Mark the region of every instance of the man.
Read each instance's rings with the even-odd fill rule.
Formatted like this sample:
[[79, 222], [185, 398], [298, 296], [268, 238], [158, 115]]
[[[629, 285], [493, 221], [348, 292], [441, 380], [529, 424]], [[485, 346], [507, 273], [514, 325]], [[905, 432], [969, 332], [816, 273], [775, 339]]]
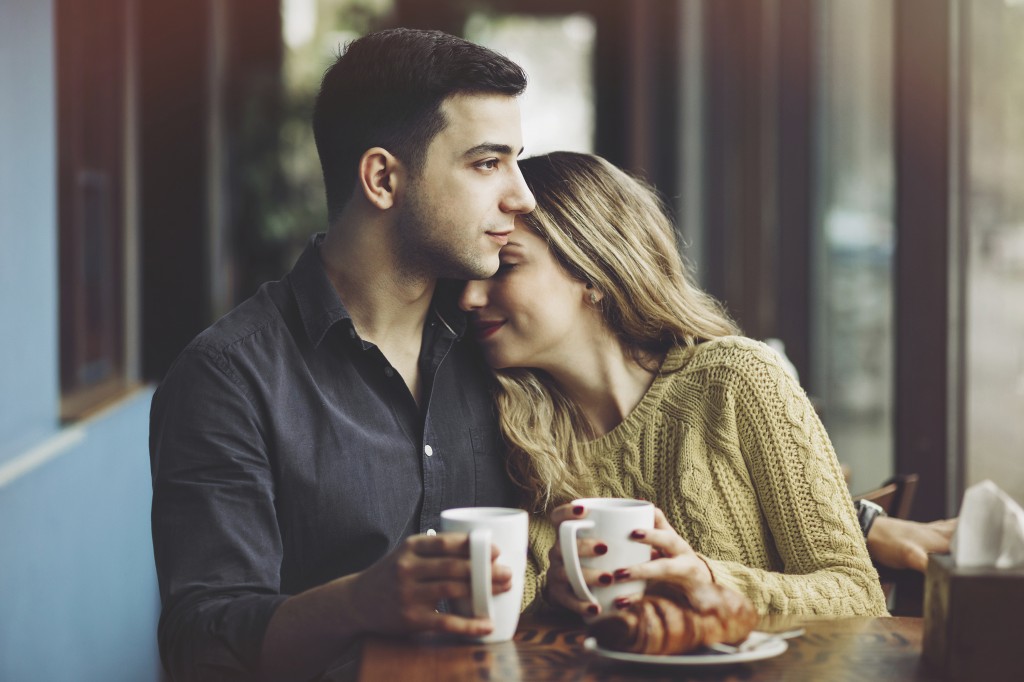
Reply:
[[[158, 633], [163, 663], [176, 679], [305, 679], [336, 668], [356, 634], [423, 631], [485, 634], [491, 623], [434, 611], [439, 599], [469, 594], [466, 536], [435, 534], [441, 510], [452, 507], [513, 504], [484, 373], [470, 344], [461, 342], [465, 324], [445, 281], [487, 277], [495, 272], [515, 216], [532, 210], [535, 203], [516, 165], [523, 146], [517, 98], [526, 85], [521, 68], [489, 50], [443, 33], [395, 29], [354, 40], [324, 77], [312, 121], [325, 181], [329, 219], [327, 234], [315, 236], [288, 276], [267, 286], [196, 338], [179, 356], [153, 399], [151, 418], [154, 547], [163, 607]], [[509, 570], [495, 564], [495, 591], [510, 589]]]

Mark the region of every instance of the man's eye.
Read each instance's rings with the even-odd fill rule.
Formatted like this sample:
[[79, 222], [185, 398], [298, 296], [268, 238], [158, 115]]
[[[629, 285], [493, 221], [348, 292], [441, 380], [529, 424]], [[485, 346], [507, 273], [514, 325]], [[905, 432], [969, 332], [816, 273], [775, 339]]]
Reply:
[[496, 159], [488, 159], [475, 164], [478, 168], [486, 170], [493, 170], [497, 168], [499, 161]]

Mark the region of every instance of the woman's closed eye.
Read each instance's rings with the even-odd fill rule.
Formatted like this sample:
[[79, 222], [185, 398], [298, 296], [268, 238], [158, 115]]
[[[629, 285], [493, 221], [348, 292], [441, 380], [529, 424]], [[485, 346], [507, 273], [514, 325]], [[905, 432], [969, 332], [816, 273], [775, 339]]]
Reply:
[[501, 262], [495, 275], [502, 275], [507, 274], [514, 270], [519, 264], [515, 262]]

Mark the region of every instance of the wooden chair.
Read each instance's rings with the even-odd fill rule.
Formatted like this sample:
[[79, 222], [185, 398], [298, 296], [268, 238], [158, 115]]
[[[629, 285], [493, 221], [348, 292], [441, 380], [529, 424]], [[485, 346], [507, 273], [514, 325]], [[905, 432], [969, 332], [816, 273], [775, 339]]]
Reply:
[[[912, 570], [895, 570], [876, 564], [884, 593], [893, 615], [908, 616], [920, 616], [923, 611], [923, 577], [919, 572]], [[917, 474], [904, 474], [891, 477], [877, 489], [853, 496], [853, 500], [864, 499], [877, 503], [888, 516], [908, 520], [919, 477]]]
[[853, 497], [854, 500], [866, 499], [877, 504], [882, 507], [886, 514], [892, 517], [904, 519], [908, 518], [918, 482], [919, 476], [915, 474], [902, 474], [890, 478], [879, 488]]

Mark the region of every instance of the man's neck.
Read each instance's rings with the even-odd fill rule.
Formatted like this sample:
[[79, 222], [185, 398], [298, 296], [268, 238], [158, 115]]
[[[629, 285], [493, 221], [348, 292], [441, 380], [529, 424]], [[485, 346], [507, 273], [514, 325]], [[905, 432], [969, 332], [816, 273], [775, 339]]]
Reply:
[[320, 248], [320, 257], [329, 278], [349, 314], [360, 337], [375, 344], [395, 369], [401, 374], [414, 398], [419, 404], [420, 382], [417, 364], [422, 340], [422, 332], [436, 286], [436, 279], [416, 277], [401, 271], [387, 242], [372, 230], [342, 232], [336, 228], [329, 231]]
[[387, 230], [379, 226], [359, 228], [337, 224], [330, 229], [321, 244], [319, 254], [327, 274], [362, 337], [375, 343], [415, 329], [421, 329], [436, 286], [436, 279], [406, 272], [395, 256], [395, 250], [386, 237]]

